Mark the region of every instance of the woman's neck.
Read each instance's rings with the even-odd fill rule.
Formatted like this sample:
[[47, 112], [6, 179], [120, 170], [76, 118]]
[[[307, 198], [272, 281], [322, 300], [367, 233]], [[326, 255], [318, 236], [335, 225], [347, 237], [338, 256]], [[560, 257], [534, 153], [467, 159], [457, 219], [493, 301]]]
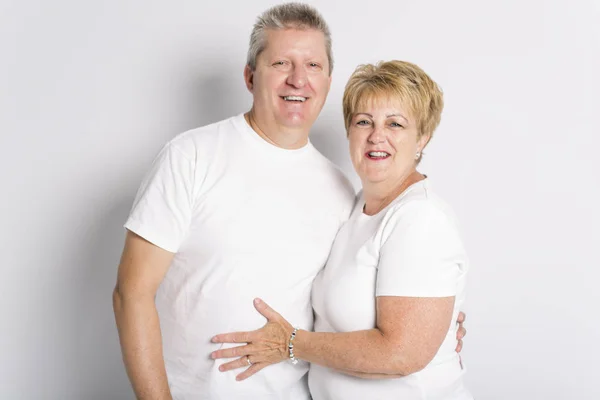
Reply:
[[415, 170], [414, 171], [393, 185], [373, 184], [363, 185], [363, 194], [365, 201], [363, 212], [368, 215], [375, 215], [386, 207], [410, 186], [415, 183], [425, 179], [425, 176]]

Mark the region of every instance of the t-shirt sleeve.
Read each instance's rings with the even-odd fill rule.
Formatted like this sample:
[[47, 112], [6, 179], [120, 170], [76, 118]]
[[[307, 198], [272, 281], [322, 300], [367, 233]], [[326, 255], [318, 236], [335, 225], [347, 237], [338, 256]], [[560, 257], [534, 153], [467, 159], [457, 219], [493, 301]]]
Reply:
[[465, 255], [458, 231], [447, 214], [427, 201], [407, 205], [404, 209], [395, 210], [385, 225], [378, 267], [376, 290], [376, 296], [437, 297], [453, 296], [457, 294], [459, 280], [466, 268]]
[[173, 253], [177, 252], [189, 229], [191, 218], [193, 198], [194, 163], [180, 150], [169, 142], [161, 151], [154, 160], [151, 168], [143, 180], [137, 194], [129, 217], [124, 227], [159, 247]]

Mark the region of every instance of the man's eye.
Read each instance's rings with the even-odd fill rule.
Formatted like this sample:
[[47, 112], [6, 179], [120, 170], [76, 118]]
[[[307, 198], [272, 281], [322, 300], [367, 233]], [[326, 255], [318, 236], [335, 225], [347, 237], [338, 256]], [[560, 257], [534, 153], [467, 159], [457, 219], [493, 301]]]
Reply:
[[309, 66], [313, 68], [319, 68], [320, 66], [319, 64], [315, 63], [309, 63]]
[[286, 63], [283, 61], [278, 61], [274, 63], [272, 64], [274, 65], [283, 65]]

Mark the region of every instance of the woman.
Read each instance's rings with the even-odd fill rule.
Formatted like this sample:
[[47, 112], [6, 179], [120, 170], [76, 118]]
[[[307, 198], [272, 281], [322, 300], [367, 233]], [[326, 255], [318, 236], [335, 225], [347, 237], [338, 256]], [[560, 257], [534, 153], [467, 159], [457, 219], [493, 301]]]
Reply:
[[251, 365], [238, 379], [244, 379], [271, 364], [285, 360], [310, 362], [309, 383], [313, 399], [472, 399], [462, 382], [463, 369], [455, 347], [456, 327], [454, 323], [464, 299], [465, 279], [468, 263], [451, 211], [434, 193], [428, 178], [416, 170], [425, 148], [439, 123], [443, 106], [443, 96], [435, 82], [417, 66], [406, 62], [392, 61], [373, 65], [360, 66], [351, 77], [344, 92], [343, 109], [353, 165], [363, 185], [351, 217], [338, 233], [326, 266], [314, 280], [312, 296], [315, 319], [315, 332], [299, 330], [257, 298], [255, 307], [269, 320], [259, 331], [216, 335], [214, 342], [249, 343], [244, 346], [213, 352], [213, 358], [240, 357], [221, 366], [222, 371]]

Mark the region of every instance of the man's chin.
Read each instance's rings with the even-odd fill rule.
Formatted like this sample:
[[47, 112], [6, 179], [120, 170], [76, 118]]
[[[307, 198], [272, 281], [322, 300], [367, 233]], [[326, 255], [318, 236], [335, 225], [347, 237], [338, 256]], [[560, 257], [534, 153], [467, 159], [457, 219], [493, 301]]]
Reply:
[[307, 130], [309, 131], [314, 121], [308, 120], [303, 116], [293, 115], [295, 116], [290, 116], [283, 118], [278, 121], [280, 126], [292, 130]]

